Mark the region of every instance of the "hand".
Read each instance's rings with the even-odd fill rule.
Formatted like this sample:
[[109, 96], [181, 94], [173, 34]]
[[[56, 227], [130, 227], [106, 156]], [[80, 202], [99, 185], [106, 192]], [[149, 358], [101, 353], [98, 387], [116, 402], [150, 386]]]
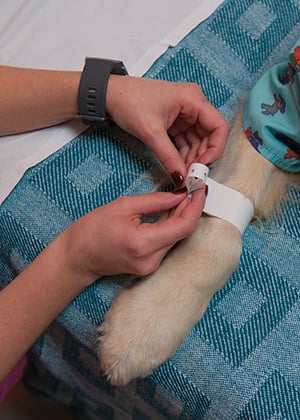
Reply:
[[[107, 111], [116, 123], [125, 130], [139, 138], [152, 149], [178, 186], [183, 180], [186, 174], [188, 166], [193, 162], [209, 164], [220, 158], [223, 153], [229, 129], [229, 125], [221, 115], [208, 101], [203, 94], [201, 89], [198, 85], [191, 83], [176, 83], [143, 78], [116, 76], [110, 76], [106, 99]], [[173, 136], [178, 150], [171, 141], [169, 135]]]
[[[98, 208], [79, 219], [64, 232], [65, 238], [66, 261], [75, 273], [89, 278], [90, 283], [101, 276], [125, 273], [129, 273], [141, 276], [148, 274], [156, 270], [166, 253], [173, 245], [193, 232], [203, 209], [205, 198], [205, 189], [194, 193], [191, 201], [185, 193], [176, 194], [160, 192], [131, 197], [122, 197], [108, 204]], [[162, 217], [155, 223], [141, 223], [141, 216], [161, 211]]]

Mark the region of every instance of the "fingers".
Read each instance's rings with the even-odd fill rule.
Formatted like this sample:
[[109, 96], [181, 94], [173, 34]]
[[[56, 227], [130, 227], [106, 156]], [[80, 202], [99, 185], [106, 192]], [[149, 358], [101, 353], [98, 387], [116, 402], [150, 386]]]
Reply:
[[188, 107], [182, 111], [182, 115], [175, 121], [170, 131], [174, 136], [181, 155], [187, 167], [193, 162], [200, 162], [208, 165], [219, 159], [223, 153], [225, 146], [229, 130], [229, 125], [219, 112], [212, 105], [202, 94], [201, 101], [194, 102], [194, 108], [197, 115], [192, 121], [190, 110]]
[[[192, 200], [188, 198], [187, 193], [178, 194], [159, 192], [128, 197], [122, 197], [104, 206], [95, 209], [75, 224], [80, 232], [80, 237], [84, 234], [88, 244], [93, 244], [88, 248], [84, 246], [79, 246], [80, 264], [91, 272], [103, 275], [125, 273], [130, 273], [138, 275], [145, 275], [155, 271], [170, 248], [180, 240], [192, 233], [196, 226], [204, 205], [205, 197], [204, 191], [198, 191], [193, 194]], [[168, 213], [168, 217], [153, 223], [141, 223], [141, 216], [157, 212]], [[86, 244], [83, 239], [80, 244]], [[74, 241], [77, 247], [79, 241]]]
[[[206, 193], [205, 188], [193, 192], [191, 198], [186, 198], [176, 209], [174, 213], [173, 218], [175, 223], [180, 223], [181, 219], [183, 223], [183, 229], [187, 229], [187, 234], [186, 236], [193, 232], [203, 211], [205, 203]], [[192, 232], [188, 231], [192, 228]]]
[[139, 218], [145, 215], [148, 215], [159, 212], [167, 212], [176, 207], [187, 197], [187, 192], [183, 192], [175, 194], [168, 192], [155, 192], [153, 193], [143, 194], [138, 196], [124, 197], [118, 200], [123, 200], [123, 204], [124, 208], [123, 212], [127, 212], [131, 216]]
[[176, 138], [176, 142], [179, 148], [180, 153], [185, 163], [186, 167], [189, 167], [191, 163], [195, 162], [199, 162], [204, 163], [202, 157], [206, 152], [208, 147], [209, 139], [207, 136], [200, 136], [194, 126], [184, 134], [186, 135], [179, 134]]
[[200, 158], [202, 163], [207, 164], [211, 163], [220, 158], [224, 151], [225, 146], [227, 138], [229, 131], [229, 125], [226, 121], [216, 109], [207, 101], [207, 105], [201, 109], [199, 116], [199, 127], [201, 123], [201, 129], [207, 133], [208, 141], [206, 150], [202, 152]]
[[166, 213], [157, 223], [149, 224], [139, 224], [140, 236], [143, 240], [139, 240], [139, 249], [142, 257], [139, 261], [137, 275], [146, 275], [151, 273], [156, 270], [167, 253], [176, 243], [189, 235], [195, 230], [198, 221], [203, 209], [205, 200], [205, 189], [194, 192], [192, 199], [184, 195], [182, 202], [172, 211], [170, 216], [166, 218]]
[[191, 199], [184, 197], [184, 198], [178, 208], [173, 212], [171, 216], [166, 219], [150, 225], [142, 225], [141, 227], [147, 231], [147, 239], [153, 248], [153, 252], [156, 249], [162, 249], [171, 247], [177, 242], [190, 235], [195, 229], [204, 207], [205, 201], [205, 189], [195, 191]]
[[159, 159], [161, 163], [170, 175], [176, 187], [180, 187], [183, 183], [186, 172], [186, 166], [183, 158], [176, 147], [172, 142], [164, 129], [154, 135], [148, 142], [151, 146], [156, 155]]

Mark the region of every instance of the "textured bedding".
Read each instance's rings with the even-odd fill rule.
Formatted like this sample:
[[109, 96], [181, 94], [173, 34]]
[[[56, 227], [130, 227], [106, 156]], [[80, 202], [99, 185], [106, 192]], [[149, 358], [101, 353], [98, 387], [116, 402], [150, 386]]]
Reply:
[[[137, 380], [126, 387], [116, 388], [109, 385], [101, 373], [95, 351], [96, 330], [117, 291], [128, 281], [124, 276], [106, 278], [94, 284], [71, 303], [32, 348], [32, 365], [26, 380], [29, 387], [73, 410], [83, 419], [256, 419], [299, 419], [300, 415], [300, 223], [299, 191], [291, 189], [281, 216], [260, 228], [251, 224], [243, 235], [243, 248], [240, 266], [223, 289], [215, 295], [204, 317], [194, 328], [174, 356], [147, 378]], [[0, 207], [0, 269], [3, 286], [7, 284], [63, 229], [83, 214], [122, 195], [139, 194], [150, 191], [163, 170], [151, 152], [136, 139], [115, 127], [105, 132], [90, 128], [42, 162], [29, 170]], [[168, 49], [146, 73], [146, 77], [199, 83], [209, 99], [231, 123], [248, 90], [266, 69], [284, 59], [300, 33], [300, 0], [227, 0], [204, 22], [199, 25], [174, 47]]]

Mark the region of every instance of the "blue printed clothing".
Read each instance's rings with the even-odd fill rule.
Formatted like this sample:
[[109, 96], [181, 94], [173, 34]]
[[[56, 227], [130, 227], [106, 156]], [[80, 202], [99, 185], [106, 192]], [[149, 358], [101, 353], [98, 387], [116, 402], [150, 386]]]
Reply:
[[267, 71], [254, 86], [249, 95], [245, 104], [243, 116], [243, 126], [248, 139], [258, 152], [274, 164], [285, 170], [293, 172], [300, 172], [300, 40], [298, 40], [289, 57], [289, 61], [278, 64]]

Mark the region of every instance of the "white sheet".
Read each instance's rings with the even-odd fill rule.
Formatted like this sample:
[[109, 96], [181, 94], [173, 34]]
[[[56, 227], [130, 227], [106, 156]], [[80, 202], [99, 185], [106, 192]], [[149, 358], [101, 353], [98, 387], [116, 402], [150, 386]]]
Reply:
[[[81, 70], [86, 56], [94, 56], [122, 59], [131, 75], [142, 76], [151, 65], [170, 45], [174, 45], [200, 22], [206, 18], [221, 4], [223, 0], [153, 0], [146, 2], [139, 0], [115, 0], [107, 2], [99, 0], [50, 0], [46, 1], [36, 0], [1, 0], [0, 27], [0, 64], [39, 68], [74, 70]], [[0, 204], [19, 180], [27, 169], [57, 150], [81, 132], [85, 128], [78, 120], [72, 122], [30, 133], [0, 138]]]

